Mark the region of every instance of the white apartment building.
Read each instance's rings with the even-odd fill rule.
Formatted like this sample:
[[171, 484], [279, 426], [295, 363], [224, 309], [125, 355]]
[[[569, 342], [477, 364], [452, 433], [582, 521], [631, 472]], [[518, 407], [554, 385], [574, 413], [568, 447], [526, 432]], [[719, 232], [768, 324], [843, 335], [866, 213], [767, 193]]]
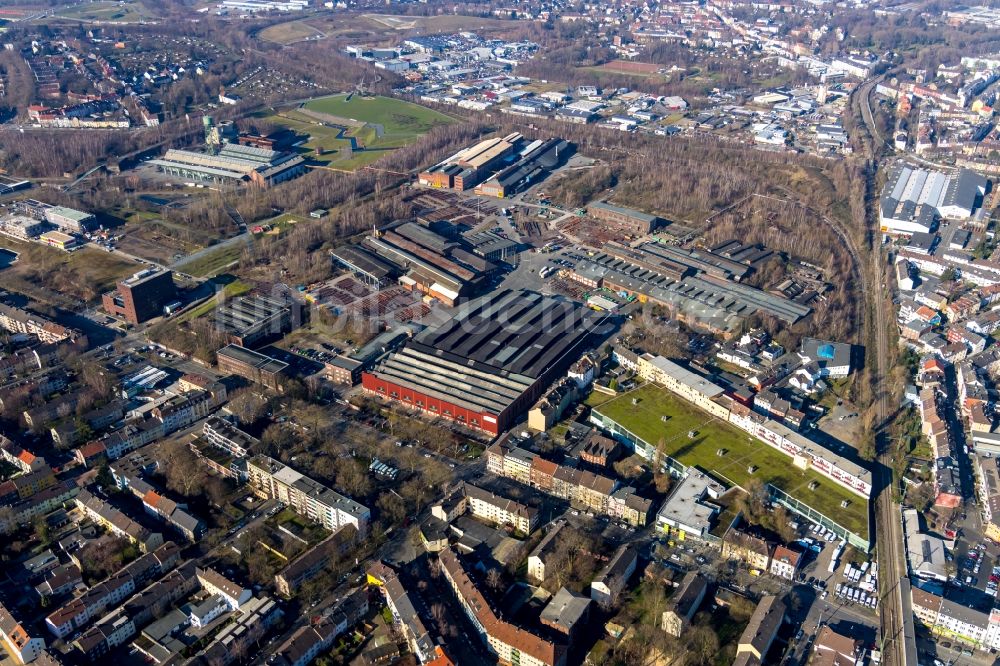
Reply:
[[360, 539], [366, 535], [371, 516], [368, 508], [353, 500], [330, 489], [272, 458], [265, 456], [256, 456], [248, 461], [248, 482], [258, 496], [269, 499], [274, 498], [284, 503], [297, 512], [319, 523], [332, 532], [336, 532], [345, 525], [353, 525], [358, 531]]

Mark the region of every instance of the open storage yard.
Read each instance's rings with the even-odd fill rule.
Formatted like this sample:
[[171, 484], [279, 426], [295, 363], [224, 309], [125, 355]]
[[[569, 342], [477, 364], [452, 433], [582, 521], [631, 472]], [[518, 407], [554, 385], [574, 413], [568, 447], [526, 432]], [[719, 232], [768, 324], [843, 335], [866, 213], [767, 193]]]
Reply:
[[92, 247], [85, 247], [69, 252], [0, 235], [0, 247], [18, 254], [18, 260], [3, 271], [3, 286], [30, 296], [37, 300], [51, 304], [65, 306], [79, 306], [81, 302], [87, 303], [99, 300], [101, 294], [113, 288], [117, 281], [139, 270], [140, 265], [123, 258]]
[[[753, 476], [786, 492], [859, 535], [867, 535], [868, 505], [860, 497], [815, 472], [794, 467], [790, 458], [740, 430], [705, 413], [659, 386], [648, 384], [613, 399], [597, 407], [598, 411], [616, 421], [642, 439], [654, 445], [662, 441], [663, 453], [686, 465], [701, 468], [730, 485], [745, 486], [751, 477], [749, 464], [756, 465], [757, 469]], [[840, 508], [843, 500], [851, 501], [847, 509]], [[819, 484], [815, 490], [810, 490], [809, 485], [814, 481]], [[725, 449], [725, 456], [716, 455], [720, 449]], [[690, 431], [696, 431], [694, 439], [687, 436]]]

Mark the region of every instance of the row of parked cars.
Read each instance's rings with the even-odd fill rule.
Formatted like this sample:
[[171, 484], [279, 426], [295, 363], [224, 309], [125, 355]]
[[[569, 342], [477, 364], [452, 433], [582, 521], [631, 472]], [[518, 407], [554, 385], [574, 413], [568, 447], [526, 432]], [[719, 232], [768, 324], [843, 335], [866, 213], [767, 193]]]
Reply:
[[835, 592], [837, 597], [842, 599], [847, 602], [861, 604], [874, 610], [877, 606], [877, 595], [871, 595], [862, 589], [841, 583], [838, 583]]

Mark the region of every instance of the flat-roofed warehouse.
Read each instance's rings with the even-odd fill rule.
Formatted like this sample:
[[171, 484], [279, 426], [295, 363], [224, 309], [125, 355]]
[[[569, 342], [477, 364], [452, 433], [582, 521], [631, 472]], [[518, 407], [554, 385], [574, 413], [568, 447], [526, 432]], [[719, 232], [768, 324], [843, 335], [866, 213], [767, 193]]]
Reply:
[[220, 183], [237, 183], [247, 181], [262, 187], [266, 187], [295, 178], [305, 172], [305, 162], [299, 155], [238, 144], [228, 143], [223, 145], [218, 154], [214, 154], [170, 148], [162, 158], [150, 160], [149, 164], [156, 166], [165, 173], [182, 178]]
[[281, 390], [289, 364], [282, 361], [236, 345], [231, 344], [217, 351], [217, 360], [218, 366], [221, 371], [244, 377], [277, 391]]
[[513, 153], [516, 145], [522, 138], [521, 134], [515, 132], [503, 137], [496, 137], [484, 140], [449, 157], [426, 171], [419, 174], [418, 181], [421, 185], [440, 188], [464, 190], [474, 186], [488, 176], [491, 170], [498, 168], [506, 157]]
[[366, 391], [495, 435], [507, 429], [537, 401], [551, 381], [610, 332], [608, 316], [588, 309], [564, 298], [507, 289], [464, 303], [453, 318], [438, 327], [422, 331], [399, 350], [385, 357], [369, 372], [362, 374], [362, 385]]
[[492, 177], [475, 188], [475, 193], [500, 198], [508, 197], [524, 188], [542, 180], [575, 151], [573, 145], [562, 139], [554, 138], [546, 141], [536, 140], [524, 147], [518, 154], [518, 159]]
[[265, 339], [282, 335], [288, 332], [300, 322], [301, 307], [290, 299], [254, 295], [236, 298], [217, 308], [215, 315], [216, 327], [228, 334], [231, 343], [249, 347]]
[[628, 230], [637, 235], [646, 235], [664, 222], [658, 216], [631, 209], [617, 206], [603, 202], [593, 202], [586, 207], [588, 215], [599, 220], [609, 222], [617, 226]]

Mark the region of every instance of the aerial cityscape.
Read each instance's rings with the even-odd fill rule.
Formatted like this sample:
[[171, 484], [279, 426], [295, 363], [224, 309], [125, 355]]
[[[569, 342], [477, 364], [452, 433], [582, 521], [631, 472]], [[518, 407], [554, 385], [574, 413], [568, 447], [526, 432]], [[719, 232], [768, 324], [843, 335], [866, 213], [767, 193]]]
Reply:
[[614, 0], [0, 0], [0, 666], [485, 666], [986, 666], [1000, 663], [1000, 384], [1000, 316], [1000, 8], [954, 0]]

